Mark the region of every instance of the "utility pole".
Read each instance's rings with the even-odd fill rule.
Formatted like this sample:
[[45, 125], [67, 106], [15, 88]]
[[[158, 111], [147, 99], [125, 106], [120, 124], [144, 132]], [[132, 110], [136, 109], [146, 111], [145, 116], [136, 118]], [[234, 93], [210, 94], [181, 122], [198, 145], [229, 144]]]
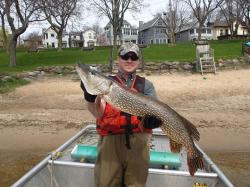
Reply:
[[174, 27], [173, 23], [174, 25], [173, 20], [174, 22], [173, 18], [174, 20], [173, 16], [172, 1], [173, 0], [169, 0], [169, 10], [170, 16], [169, 14], [170, 20], [170, 30], [169, 28], [170, 32], [170, 41], [173, 45], [174, 41]]

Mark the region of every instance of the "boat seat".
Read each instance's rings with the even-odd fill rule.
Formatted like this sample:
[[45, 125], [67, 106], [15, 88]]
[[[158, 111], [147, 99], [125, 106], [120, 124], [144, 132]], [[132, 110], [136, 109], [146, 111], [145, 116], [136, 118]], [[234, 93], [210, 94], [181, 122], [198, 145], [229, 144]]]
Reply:
[[[150, 150], [150, 166], [153, 167], [166, 167], [167, 165], [167, 168], [176, 169], [180, 167], [181, 166], [181, 162], [179, 156], [179, 154], [177, 154], [170, 152], [161, 152], [153, 150]], [[95, 146], [85, 145], [81, 144], [77, 144], [73, 149], [71, 152], [71, 157], [72, 159], [80, 161], [83, 160], [86, 162], [94, 163], [96, 159], [97, 155], [97, 147]]]

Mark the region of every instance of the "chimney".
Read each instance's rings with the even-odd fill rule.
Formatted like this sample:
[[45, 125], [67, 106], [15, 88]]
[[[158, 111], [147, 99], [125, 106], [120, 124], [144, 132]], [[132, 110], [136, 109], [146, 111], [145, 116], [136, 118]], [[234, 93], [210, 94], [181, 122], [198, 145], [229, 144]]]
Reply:
[[143, 25], [143, 21], [139, 21], [139, 31], [140, 29]]

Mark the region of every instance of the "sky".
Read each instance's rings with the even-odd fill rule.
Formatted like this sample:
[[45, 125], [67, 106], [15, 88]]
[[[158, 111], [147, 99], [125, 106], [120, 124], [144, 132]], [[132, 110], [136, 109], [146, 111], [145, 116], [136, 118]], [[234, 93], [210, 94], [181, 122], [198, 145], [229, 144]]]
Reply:
[[[133, 14], [133, 15], [129, 12], [125, 12], [125, 20], [127, 20], [130, 24], [134, 26], [138, 26], [139, 25], [139, 21], [143, 21], [146, 22], [152, 19], [153, 19], [153, 15], [154, 15], [158, 12], [160, 12], [165, 9], [166, 9], [168, 2], [168, 0], [144, 0], [146, 7], [142, 9], [143, 10], [139, 13]], [[108, 19], [105, 17], [99, 17], [92, 12], [90, 10], [89, 12], [85, 12], [83, 16], [83, 20], [79, 23], [75, 23], [81, 26], [91, 26], [96, 23], [99, 23], [100, 26], [103, 27], [108, 23]], [[30, 33], [35, 31], [36, 32], [42, 33], [42, 28], [47, 28], [49, 24], [45, 23], [40, 23], [38, 24], [31, 24], [23, 35], [24, 38], [26, 36]]]

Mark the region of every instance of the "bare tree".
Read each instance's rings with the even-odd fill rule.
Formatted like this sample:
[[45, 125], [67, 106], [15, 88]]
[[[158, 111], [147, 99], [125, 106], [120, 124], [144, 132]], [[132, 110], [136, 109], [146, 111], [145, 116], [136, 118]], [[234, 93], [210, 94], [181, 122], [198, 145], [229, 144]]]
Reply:
[[189, 20], [188, 12], [183, 5], [180, 0], [173, 1], [173, 3], [172, 4], [172, 0], [169, 0], [169, 4], [168, 9], [166, 12], [164, 12], [167, 28], [166, 32], [168, 37], [169, 38], [171, 43], [175, 44], [176, 42], [175, 37], [175, 33], [179, 31], [186, 25]]
[[134, 12], [138, 12], [143, 5], [143, 0], [93, 0], [91, 4], [93, 6], [97, 9], [99, 14], [102, 15], [106, 16], [109, 20], [112, 26], [113, 30], [113, 45], [116, 46], [117, 46], [117, 39], [119, 35], [120, 41], [122, 41], [122, 27], [125, 13], [129, 10]]
[[77, 0], [41, 0], [41, 7], [44, 13], [47, 20], [51, 26], [52, 29], [57, 33], [58, 41], [58, 51], [62, 51], [62, 42], [63, 32], [65, 31], [69, 18], [78, 14], [80, 13], [76, 10], [79, 1]]
[[238, 28], [240, 24], [243, 20], [244, 10], [245, 9], [241, 7], [241, 0], [224, 0], [224, 2], [223, 3], [219, 5], [221, 12], [221, 13], [226, 21], [230, 28], [231, 37], [236, 36], [238, 31]]
[[37, 21], [39, 20], [38, 17], [39, 14], [34, 14], [40, 9], [37, 5], [37, 1], [31, 0], [3, 0], [2, 2], [4, 12], [5, 11], [8, 23], [9, 26], [11, 30], [11, 34], [10, 34], [8, 39], [9, 54], [10, 58], [9, 65], [12, 67], [16, 66], [16, 50], [17, 40], [20, 35], [25, 32], [30, 22]]
[[101, 28], [99, 22], [97, 22], [93, 24], [92, 27], [92, 28], [96, 33], [98, 35], [102, 34], [104, 30], [103, 30], [102, 26]]
[[194, 15], [198, 22], [198, 40], [202, 39], [201, 38], [201, 34], [202, 28], [204, 25], [209, 15], [210, 14], [224, 1], [222, 0], [183, 0], [191, 9]]
[[33, 32], [29, 34], [24, 41], [26, 41], [26, 42], [25, 46], [29, 47], [31, 49], [36, 49], [40, 46], [42, 45], [42, 35], [41, 35], [37, 32]]
[[245, 19], [243, 20], [245, 20], [248, 32], [248, 36], [250, 39], [250, 1], [248, 0], [239, 0], [240, 6], [243, 12], [243, 15]]
[[1, 27], [2, 31], [0, 32], [2, 32], [3, 42], [3, 46], [6, 51], [8, 48], [7, 43], [8, 45], [8, 41], [5, 25], [5, 17], [6, 13], [5, 11], [4, 0], [0, 0], [0, 11]]

